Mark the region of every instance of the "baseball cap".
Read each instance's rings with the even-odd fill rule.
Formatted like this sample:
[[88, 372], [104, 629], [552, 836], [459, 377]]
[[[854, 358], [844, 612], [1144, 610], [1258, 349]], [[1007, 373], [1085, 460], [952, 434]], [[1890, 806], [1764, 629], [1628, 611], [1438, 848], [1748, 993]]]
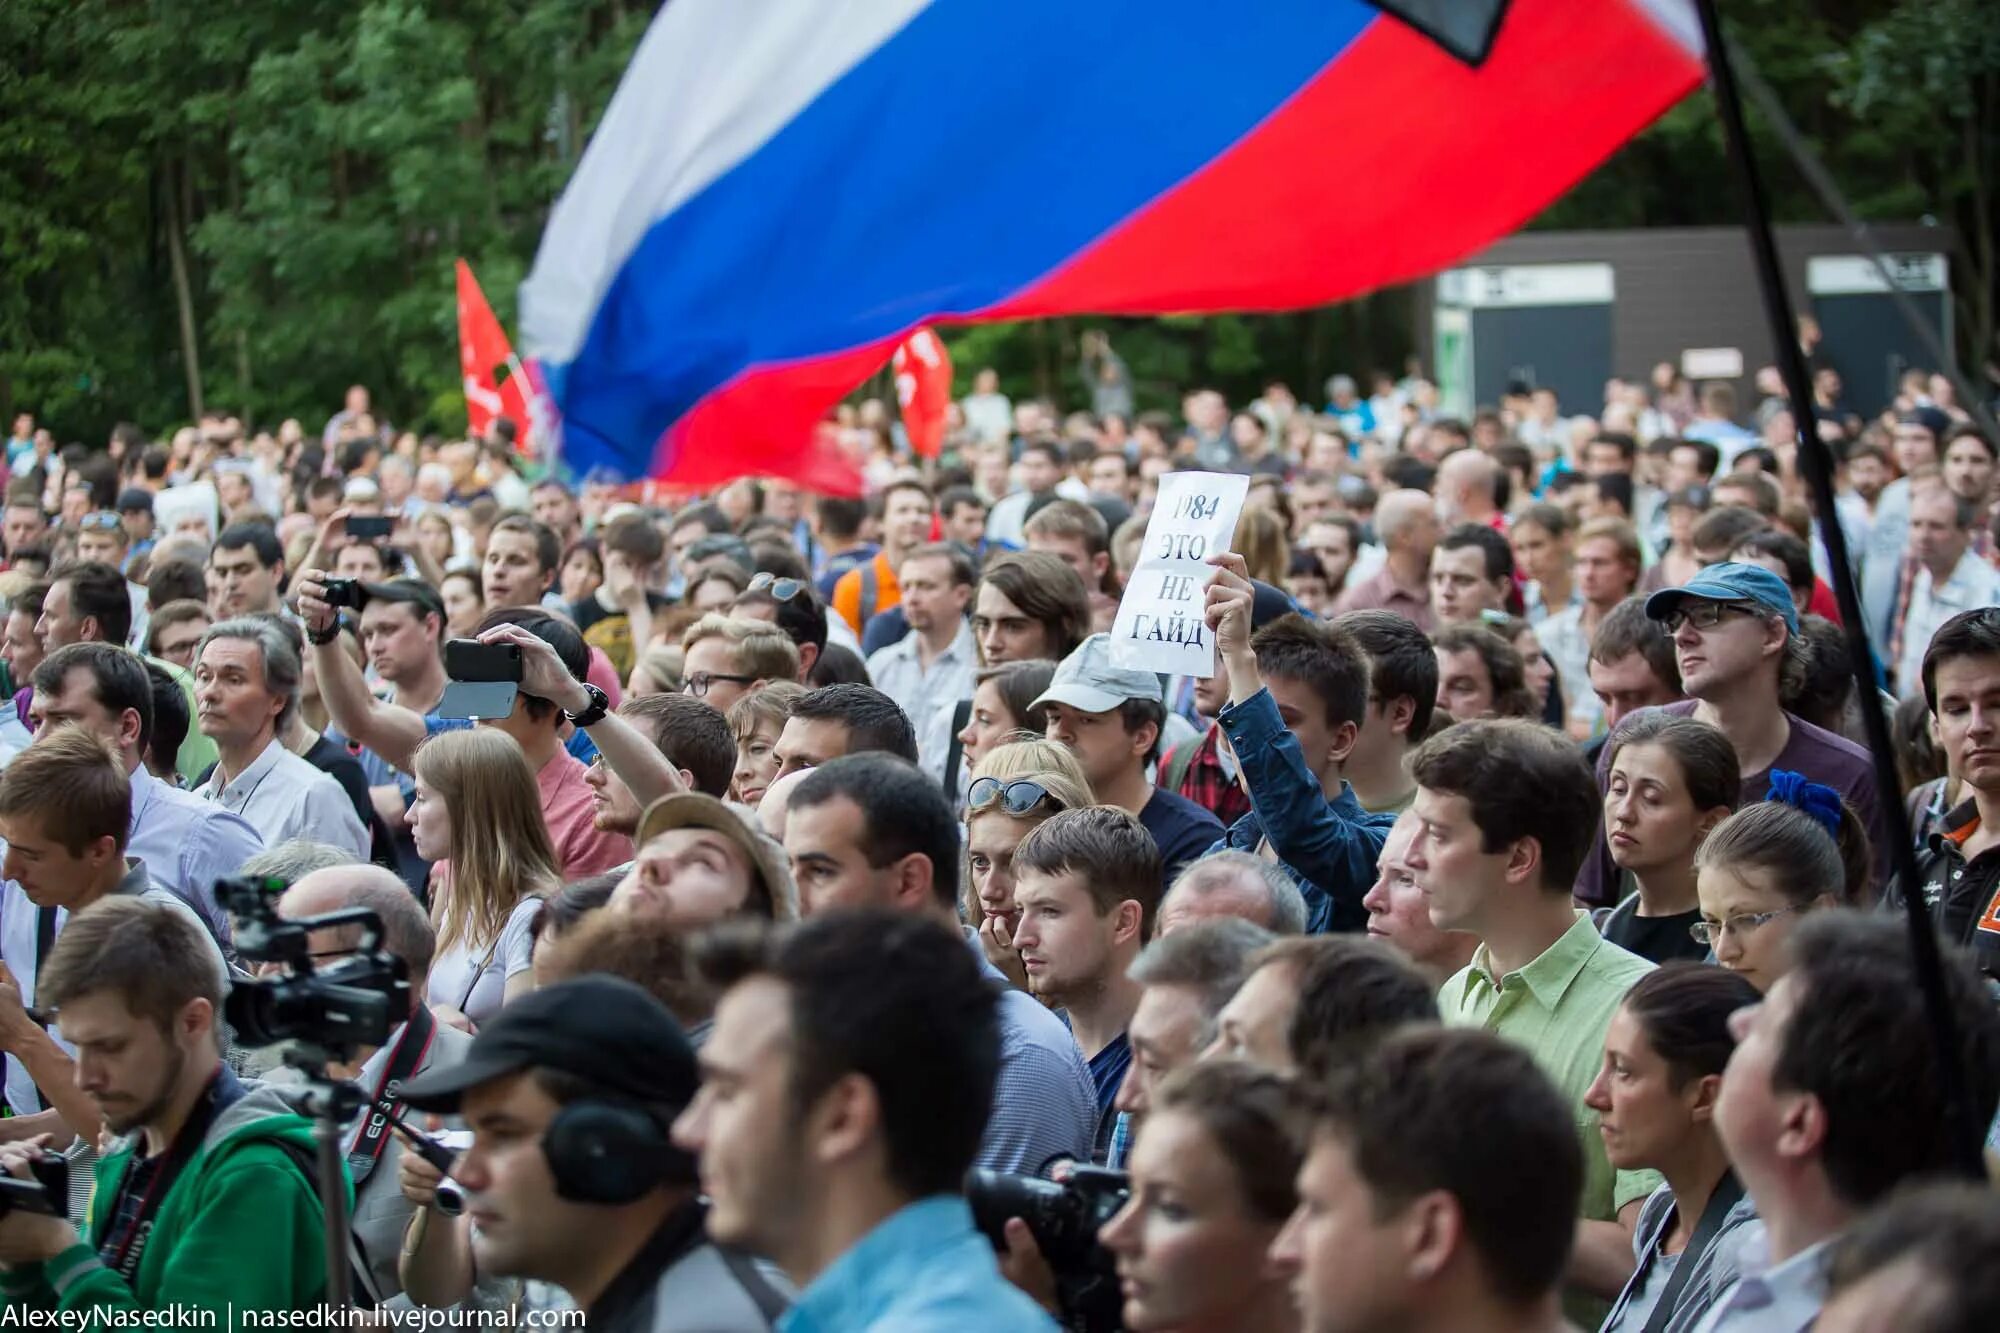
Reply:
[[1798, 618], [1789, 588], [1778, 575], [1759, 565], [1732, 561], [1706, 566], [1684, 586], [1656, 591], [1646, 599], [1645, 612], [1651, 620], [1664, 620], [1685, 599], [1692, 598], [1731, 603], [1751, 603], [1782, 617], [1792, 633], [1799, 632]]
[[699, 1084], [695, 1054], [688, 1039], [667, 1008], [632, 981], [592, 973], [528, 993], [511, 1002], [482, 1026], [462, 1062], [422, 1074], [401, 1085], [401, 1099], [421, 1111], [456, 1112], [466, 1090], [530, 1068], [547, 1068], [573, 1075], [614, 1094], [648, 1105], [679, 1109], [691, 1103]]
[[753, 872], [761, 881], [777, 920], [788, 921], [797, 919], [796, 893], [784, 852], [775, 841], [728, 804], [704, 792], [682, 791], [659, 798], [646, 808], [640, 820], [634, 846], [640, 848], [664, 832], [681, 828], [702, 828], [715, 831], [737, 845], [750, 860]]
[[1932, 405], [1924, 404], [1912, 408], [1898, 415], [1898, 424], [1918, 425], [1927, 429], [1941, 441], [1951, 426], [1951, 419], [1947, 413]]
[[1163, 699], [1159, 677], [1151, 671], [1113, 666], [1109, 657], [1110, 634], [1098, 633], [1089, 637], [1058, 664], [1048, 688], [1030, 705], [1035, 708], [1054, 701], [1087, 713], [1111, 712], [1130, 699]]
[[122, 490], [117, 497], [116, 508], [119, 513], [138, 512], [153, 513], [154, 498], [152, 493], [142, 488], [133, 487]]

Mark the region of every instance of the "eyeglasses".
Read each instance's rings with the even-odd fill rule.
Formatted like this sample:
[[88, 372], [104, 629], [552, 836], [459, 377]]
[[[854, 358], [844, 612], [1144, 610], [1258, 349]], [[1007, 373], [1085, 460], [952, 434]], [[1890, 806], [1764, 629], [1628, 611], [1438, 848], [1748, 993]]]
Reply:
[[1740, 914], [1717, 923], [1698, 921], [1689, 926], [1689, 934], [1699, 944], [1711, 946], [1720, 935], [1726, 932], [1740, 939], [1754, 933], [1773, 920], [1786, 915], [1806, 910], [1806, 905], [1798, 905], [1769, 912]]
[[1059, 811], [1065, 808], [1062, 800], [1054, 796], [1038, 783], [1024, 779], [1005, 782], [993, 777], [982, 777], [973, 781], [968, 790], [968, 810], [974, 810], [998, 801], [1007, 814], [1024, 817], [1044, 801], [1050, 803]]
[[767, 592], [778, 601], [787, 602], [804, 592], [807, 585], [803, 580], [787, 577], [780, 577], [768, 572], [760, 572], [753, 577], [746, 588], [746, 592]]
[[83, 516], [79, 521], [80, 529], [86, 531], [109, 531], [122, 530], [122, 520], [120, 515], [113, 511], [94, 511]]
[[1727, 615], [1734, 613], [1747, 616], [1758, 616], [1764, 614], [1759, 609], [1741, 604], [1709, 601], [1697, 601], [1677, 607], [1660, 620], [1669, 634], [1678, 634], [1684, 625], [1691, 624], [1700, 632], [1714, 629]]
[[696, 698], [706, 697], [714, 683], [723, 681], [748, 685], [758, 678], [747, 675], [704, 672], [695, 672], [685, 677], [684, 692]]

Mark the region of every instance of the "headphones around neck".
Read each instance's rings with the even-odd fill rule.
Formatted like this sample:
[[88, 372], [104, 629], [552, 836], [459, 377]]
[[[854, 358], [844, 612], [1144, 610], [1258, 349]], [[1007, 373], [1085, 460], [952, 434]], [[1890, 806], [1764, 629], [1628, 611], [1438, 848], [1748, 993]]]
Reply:
[[694, 1158], [671, 1143], [670, 1128], [655, 1112], [637, 1103], [591, 1096], [563, 1105], [542, 1137], [542, 1150], [550, 1168], [558, 1197], [579, 1204], [628, 1205], [663, 1184], [693, 1185], [697, 1178]]

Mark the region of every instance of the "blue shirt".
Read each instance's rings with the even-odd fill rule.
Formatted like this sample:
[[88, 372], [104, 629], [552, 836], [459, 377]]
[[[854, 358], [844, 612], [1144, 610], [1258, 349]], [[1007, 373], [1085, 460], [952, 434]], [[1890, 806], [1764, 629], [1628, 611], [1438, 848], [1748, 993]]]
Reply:
[[1210, 851], [1230, 848], [1254, 852], [1266, 839], [1299, 886], [1307, 906], [1307, 933], [1365, 930], [1367, 912], [1360, 901], [1374, 884], [1377, 859], [1396, 816], [1368, 814], [1345, 784], [1337, 798], [1328, 801], [1319, 780], [1306, 765], [1297, 739], [1285, 725], [1269, 691], [1261, 688], [1242, 704], [1226, 706], [1217, 717], [1247, 779], [1253, 810], [1239, 819]]
[[1212, 812], [1177, 793], [1156, 787], [1137, 818], [1157, 844], [1162, 860], [1162, 896], [1188, 864], [1203, 855], [1224, 831], [1221, 823]]
[[973, 1328], [985, 1333], [1057, 1333], [1057, 1323], [1000, 1274], [992, 1246], [973, 1226], [970, 1208], [958, 1195], [939, 1195], [911, 1203], [884, 1220], [816, 1277], [777, 1323], [778, 1333], [960, 1333]]
[[1086, 1163], [1092, 1160], [1099, 1109], [1090, 1070], [1064, 1021], [1027, 993], [1014, 988], [986, 957], [972, 931], [962, 928], [969, 948], [998, 996], [1001, 1060], [992, 1107], [975, 1164], [1000, 1172], [1040, 1175], [1058, 1157]]
[[196, 910], [221, 942], [231, 939], [229, 918], [216, 902], [213, 889], [216, 879], [235, 875], [244, 862], [264, 850], [265, 842], [257, 829], [241, 816], [195, 794], [161, 782], [141, 765], [130, 774], [131, 815], [125, 856], [145, 863], [152, 882], [169, 890]]

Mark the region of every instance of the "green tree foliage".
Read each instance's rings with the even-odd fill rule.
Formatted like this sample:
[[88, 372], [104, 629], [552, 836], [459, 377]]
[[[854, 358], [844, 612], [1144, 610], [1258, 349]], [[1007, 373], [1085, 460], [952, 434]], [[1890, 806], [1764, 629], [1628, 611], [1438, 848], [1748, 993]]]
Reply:
[[[514, 326], [515, 296], [549, 210], [654, 8], [649, 4], [572, 0], [3, 0], [0, 16], [0, 412], [30, 406], [66, 439], [94, 440], [121, 418], [161, 429], [204, 404], [316, 424], [350, 382], [366, 382], [395, 421], [444, 430], [460, 427], [451, 262], [468, 257], [503, 323]], [[1966, 242], [1960, 278], [1963, 351], [1992, 357], [1997, 274], [1993, 189], [2000, 170], [2000, 10], [1989, 0], [1729, 0], [1724, 18], [1865, 217], [1948, 221]], [[1276, 377], [1317, 401], [1331, 372], [1400, 367], [1415, 335], [1415, 303], [1403, 288], [1318, 311], [1149, 320], [1064, 320], [946, 330], [964, 389], [977, 366], [996, 366], [1008, 392], [1084, 402], [1076, 335], [1106, 327], [1131, 370], [1141, 407], [1175, 408], [1185, 387], [1209, 383], [1242, 400]], [[1699, 91], [1556, 204], [1534, 225], [1571, 228], [1735, 223], [1739, 213], [1711, 104]], [[1753, 114], [1781, 221], [1819, 220], [1823, 213]]]

